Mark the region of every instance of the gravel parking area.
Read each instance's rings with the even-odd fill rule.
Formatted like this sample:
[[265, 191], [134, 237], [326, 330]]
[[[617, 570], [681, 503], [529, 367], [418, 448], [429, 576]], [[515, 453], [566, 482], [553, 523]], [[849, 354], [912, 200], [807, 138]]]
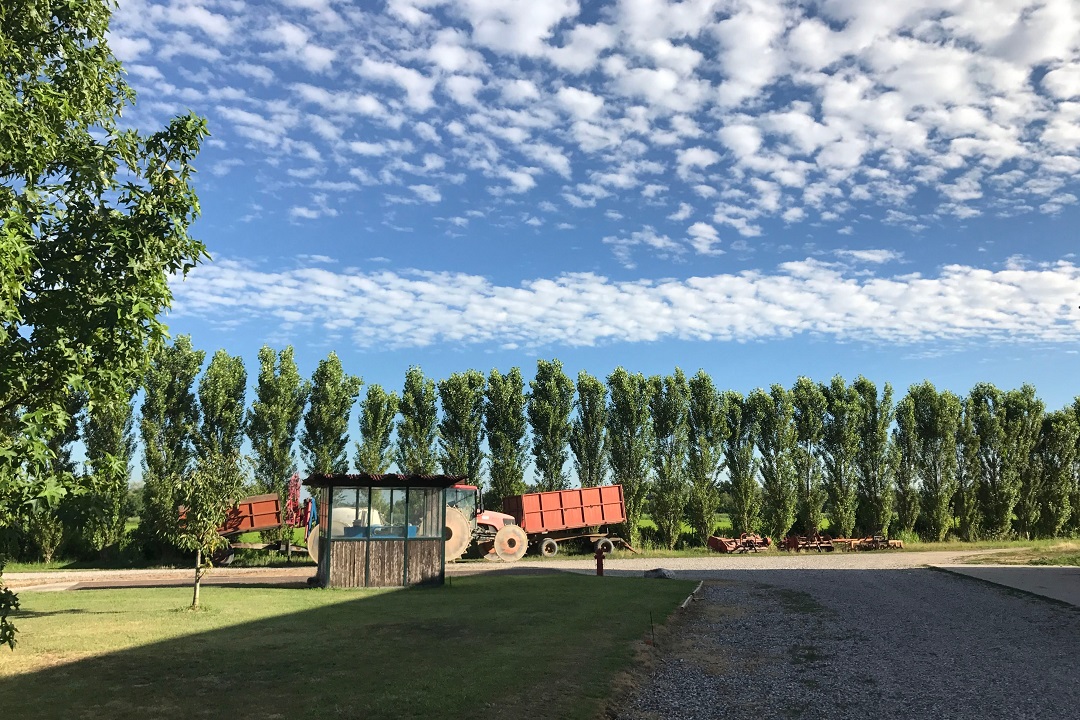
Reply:
[[622, 719], [754, 718], [940, 718], [966, 719], [1075, 717], [1080, 703], [1080, 686], [1075, 681], [1075, 660], [1080, 654], [1080, 611], [969, 579], [929, 569], [869, 570], [726, 570], [722, 578], [706, 581], [699, 601], [692, 603], [657, 647], [654, 665], [637, 680], [638, 693], [614, 713]]

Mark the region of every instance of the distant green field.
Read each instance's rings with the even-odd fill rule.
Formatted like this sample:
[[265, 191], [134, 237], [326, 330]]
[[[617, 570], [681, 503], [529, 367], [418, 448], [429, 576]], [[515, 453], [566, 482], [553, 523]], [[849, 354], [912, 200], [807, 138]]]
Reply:
[[613, 676], [632, 662], [636, 643], [648, 635], [651, 622], [661, 623], [694, 588], [691, 582], [555, 574], [551, 575], [458, 577], [442, 588], [382, 591], [205, 587], [203, 593], [204, 612], [189, 612], [189, 588], [129, 589], [47, 593], [21, 592], [22, 610], [13, 618], [20, 630], [17, 651], [0, 650], [0, 705], [6, 717], [28, 720], [85, 717], [132, 719], [352, 717], [356, 718], [464, 718], [480, 716], [585, 719], [598, 717], [611, 693]]

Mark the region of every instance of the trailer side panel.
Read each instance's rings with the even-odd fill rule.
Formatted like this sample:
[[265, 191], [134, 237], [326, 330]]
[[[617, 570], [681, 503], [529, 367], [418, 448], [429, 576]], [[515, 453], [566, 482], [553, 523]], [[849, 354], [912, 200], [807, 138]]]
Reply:
[[503, 512], [513, 516], [525, 532], [529, 534], [561, 531], [621, 523], [626, 519], [622, 485], [596, 487], [526, 494], [504, 498]]

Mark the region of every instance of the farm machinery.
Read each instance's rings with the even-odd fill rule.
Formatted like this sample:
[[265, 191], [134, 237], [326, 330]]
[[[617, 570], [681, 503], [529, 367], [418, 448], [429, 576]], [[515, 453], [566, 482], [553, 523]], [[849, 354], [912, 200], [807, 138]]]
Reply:
[[523, 494], [504, 498], [502, 513], [483, 509], [481, 493], [476, 486], [460, 484], [447, 489], [446, 536], [446, 561], [459, 559], [473, 543], [485, 559], [511, 562], [521, 559], [530, 548], [547, 558], [556, 555], [563, 543], [575, 542], [609, 554], [617, 545], [631, 549], [629, 544], [609, 532], [607, 527], [625, 521], [625, 508], [622, 485]]
[[[300, 502], [300, 477], [294, 474], [288, 483], [284, 513], [279, 495], [275, 493], [255, 495], [243, 498], [229, 513], [223, 525], [218, 528], [218, 534], [230, 540], [229, 544], [217, 552], [212, 558], [216, 565], [227, 565], [231, 563], [237, 549], [277, 549], [285, 552], [291, 557], [292, 549], [305, 550], [317, 561], [317, 547], [312, 547], [311, 539], [315, 538], [317, 544], [318, 534], [310, 532], [314, 507], [310, 499]], [[245, 533], [271, 530], [285, 527], [289, 532], [290, 537], [282, 542], [261, 542], [257, 543], [237, 542], [235, 538]], [[291, 541], [291, 530], [297, 527], [305, 527], [308, 547], [293, 545]]]

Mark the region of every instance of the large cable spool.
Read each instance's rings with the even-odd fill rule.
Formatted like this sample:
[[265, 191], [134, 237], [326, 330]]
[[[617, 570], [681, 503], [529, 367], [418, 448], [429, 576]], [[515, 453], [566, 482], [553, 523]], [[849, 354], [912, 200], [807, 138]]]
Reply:
[[455, 507], [447, 506], [444, 532], [445, 544], [445, 560], [449, 562], [460, 558], [469, 546], [472, 538], [472, 529], [469, 521], [461, 510]]

